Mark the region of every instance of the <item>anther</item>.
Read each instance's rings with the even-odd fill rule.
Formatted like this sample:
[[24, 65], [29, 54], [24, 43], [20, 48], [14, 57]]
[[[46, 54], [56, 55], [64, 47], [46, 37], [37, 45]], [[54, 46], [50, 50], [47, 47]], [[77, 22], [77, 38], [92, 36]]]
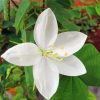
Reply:
[[51, 47], [54, 48], [56, 47], [55, 44], [52, 44]]
[[53, 51], [51, 50], [47, 53], [53, 53]]
[[58, 58], [58, 53], [56, 53], [54, 54], [53, 55], [54, 58]]
[[67, 56], [67, 52], [65, 52], [64, 55]]
[[59, 58], [60, 61], [63, 61], [63, 58]]
[[60, 49], [64, 49], [64, 45], [62, 45]]

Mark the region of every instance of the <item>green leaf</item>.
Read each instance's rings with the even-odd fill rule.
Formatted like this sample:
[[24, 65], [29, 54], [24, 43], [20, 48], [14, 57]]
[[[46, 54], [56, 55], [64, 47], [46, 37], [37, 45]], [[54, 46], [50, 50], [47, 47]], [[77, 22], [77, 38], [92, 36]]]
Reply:
[[23, 95], [18, 94], [14, 96], [13, 99], [14, 100], [21, 100], [22, 96]]
[[66, 28], [66, 31], [80, 31], [80, 27], [76, 26], [76, 25], [69, 21], [64, 17], [58, 16], [58, 18], [57, 16], [58, 20], [62, 25], [65, 30]]
[[75, 0], [69, 0], [71, 6], [75, 6], [74, 5]]
[[100, 16], [100, 3], [97, 3], [96, 7], [95, 8], [96, 11], [99, 16]]
[[[74, 30], [78, 31], [81, 29], [76, 25], [70, 21], [69, 20], [69, 19], [73, 19], [75, 17], [76, 19], [77, 14], [79, 18], [79, 15], [80, 17], [79, 13], [76, 14], [76, 13], [77, 12], [73, 10], [72, 12], [71, 10], [71, 12], [64, 8], [59, 4], [55, 2], [53, 2], [49, 0], [47, 0], [47, 6], [51, 8], [55, 14], [58, 21], [63, 27], [65, 29], [69, 31], [73, 31], [71, 30], [76, 31]], [[75, 15], [75, 13], [76, 15], [76, 17]]]
[[34, 91], [33, 86], [34, 82], [33, 77], [32, 67], [25, 67], [24, 69], [25, 71], [25, 75], [26, 83], [28, 90], [30, 99], [32, 97], [34, 97]]
[[18, 44], [22, 42], [20, 34], [16, 35], [15, 33], [11, 33], [9, 36], [9, 41], [14, 44]]
[[41, 1], [39, 2], [32, 1], [31, 4], [32, 9], [34, 7], [41, 7], [43, 4]]
[[20, 67], [15, 67], [12, 71], [12, 73], [21, 75], [23, 73]]
[[[61, 5], [65, 8], [69, 7], [74, 5], [74, 0], [67, 0], [67, 1], [66, 0], [50, 0], [50, 1], [59, 3]], [[49, 1], [49, 0], [48, 0]]]
[[1, 95], [0, 96], [0, 100], [2, 100], [3, 99]]
[[53, 1], [47, 0], [47, 6], [51, 8], [58, 17], [58, 15], [61, 16], [61, 14], [63, 18], [64, 17], [67, 19], [80, 18], [81, 16], [80, 11], [75, 9], [68, 9], [64, 8], [61, 4], [58, 3]]
[[98, 15], [96, 11], [94, 6], [87, 6], [86, 9], [87, 13], [91, 18], [92, 15], [97, 16]]
[[14, 68], [14, 66], [9, 66], [11, 67], [7, 69], [6, 78], [7, 79], [11, 72], [12, 68]]
[[67, 1], [65, 0], [54, 0], [57, 2], [62, 5], [62, 6], [66, 8], [67, 6]]
[[75, 21], [75, 18], [80, 18], [81, 16], [81, 14], [79, 10], [75, 9], [71, 10], [66, 10], [70, 13], [67, 14], [70, 14], [70, 19], [74, 19]]
[[3, 8], [3, 0], [0, 0], [0, 12], [2, 12]]
[[28, 100], [26, 98], [22, 98], [19, 100]]
[[16, 81], [20, 81], [21, 79], [21, 75], [19, 74], [11, 74], [9, 78], [10, 78], [10, 80]]
[[33, 87], [33, 82], [34, 84], [33, 77], [32, 67], [25, 67], [27, 68], [23, 68], [25, 69], [25, 73], [26, 83], [28, 87]]
[[26, 32], [23, 28], [21, 31], [21, 33], [22, 41], [25, 42], [27, 41]]
[[10, 68], [11, 65], [5, 62], [6, 63], [0, 64], [0, 76], [4, 76], [6, 79], [6, 75], [8, 68]]
[[93, 2], [91, 1], [87, 2], [84, 0], [79, 0], [84, 4], [91, 4], [92, 6]]
[[62, 76], [60, 78], [60, 83], [58, 89], [56, 93], [52, 98], [51, 100], [88, 100], [88, 90], [86, 85], [82, 82], [80, 78], [76, 77], [72, 77]]
[[15, 25], [14, 25], [16, 29], [17, 33], [19, 31], [20, 25], [25, 15], [26, 14], [29, 7], [31, 3], [30, 4], [30, 0], [22, 0], [21, 5], [20, 3], [19, 8], [16, 14], [15, 23]]
[[[90, 25], [91, 26], [97, 26], [97, 20], [95, 19], [92, 19], [88, 20], [88, 22]], [[90, 28], [90, 27], [89, 26], [89, 28]]]
[[3, 28], [7, 28], [12, 26], [13, 22], [8, 20], [9, 21], [4, 21], [3, 19], [3, 25], [2, 23]]
[[92, 44], [86, 44], [80, 51], [76, 53], [76, 55], [84, 64], [86, 68], [87, 72], [87, 74], [83, 75], [80, 77], [87, 85], [92, 86], [92, 85], [95, 86], [100, 86], [100, 54]]
[[6, 79], [9, 79], [13, 81], [19, 81], [21, 78], [22, 73], [23, 73], [21, 69], [21, 68], [13, 66], [11, 66], [11, 67], [7, 69], [7, 72]]
[[90, 91], [89, 92], [89, 98], [88, 96], [89, 100], [97, 100], [95, 95]]
[[34, 28], [32, 26], [35, 24], [36, 20], [34, 17], [34, 16], [30, 17], [29, 16], [25, 29], [29, 29], [30, 27]]
[[35, 43], [35, 41], [33, 35], [33, 29], [32, 31], [28, 31], [26, 35], [27, 35], [27, 40], [28, 42], [32, 42]]
[[[55, 2], [53, 0], [47, 0], [47, 6], [50, 7], [54, 12], [56, 15], [60, 15], [61, 16], [62, 15], [62, 18], [64, 16], [65, 18], [69, 19], [71, 16], [68, 14], [67, 9], [64, 8], [62, 5], [60, 5], [59, 3]], [[60, 15], [60, 14], [62, 14]]]
[[17, 95], [18, 94], [23, 95], [24, 91], [22, 87], [20, 86], [16, 88]]
[[[7, 20], [8, 20], [8, 4], [9, 0], [2, 0], [3, 8], [4, 19]], [[0, 1], [0, 3], [1, 3], [1, 2]]]
[[28, 96], [30, 99], [31, 100], [36, 100], [36, 87], [34, 90], [33, 87], [29, 87], [28, 90], [29, 91]]
[[6, 88], [10, 88], [14, 86], [15, 86], [16, 82], [11, 80], [11, 81], [6, 82], [5, 85]]

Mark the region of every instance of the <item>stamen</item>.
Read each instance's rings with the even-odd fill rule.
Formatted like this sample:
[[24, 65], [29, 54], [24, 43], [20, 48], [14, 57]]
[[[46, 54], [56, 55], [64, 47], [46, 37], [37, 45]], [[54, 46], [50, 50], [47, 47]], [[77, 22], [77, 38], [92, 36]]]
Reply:
[[58, 58], [58, 53], [56, 53], [54, 54], [53, 55], [54, 58]]
[[60, 61], [63, 61], [63, 58], [59, 58]]
[[64, 45], [61, 45], [60, 49], [64, 49]]
[[55, 44], [52, 44], [51, 47], [54, 48], [56, 47]]
[[64, 55], [67, 56], [67, 52], [66, 51]]
[[49, 50], [51, 51], [48, 51], [48, 53], [53, 53], [53, 50]]
[[[50, 51], [45, 50], [41, 50], [42, 56], [46, 57], [50, 57], [50, 56], [60, 61], [64, 60], [62, 59], [64, 58], [59, 58], [57, 51], [55, 54], [53, 51], [54, 50], [48, 50]], [[50, 60], [50, 62], [53, 62], [53, 60]], [[67, 53], [66, 54], [67, 56]]]

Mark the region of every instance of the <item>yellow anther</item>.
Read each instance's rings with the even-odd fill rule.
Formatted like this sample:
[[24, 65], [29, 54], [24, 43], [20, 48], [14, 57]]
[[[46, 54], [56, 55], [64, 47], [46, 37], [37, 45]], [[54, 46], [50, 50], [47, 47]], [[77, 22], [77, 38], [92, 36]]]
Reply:
[[58, 53], [55, 53], [56, 56], [58, 56]]
[[[47, 50], [49, 51], [45, 50], [41, 50], [42, 56], [47, 57], [51, 57], [55, 59], [59, 59], [57, 60], [62, 61], [63, 59], [64, 58], [59, 58], [57, 51], [55, 54], [52, 50]], [[50, 60], [51, 64], [53, 61], [54, 60]], [[67, 56], [67, 53], [66, 54]]]
[[54, 58], [58, 58], [58, 53], [56, 53], [54, 54], [53, 55]]
[[60, 61], [63, 61], [63, 58], [59, 58]]
[[47, 52], [44, 52], [43, 55], [45, 57], [49, 56], [48, 55]]
[[55, 44], [52, 44], [51, 47], [54, 48], [56, 47]]
[[64, 49], [64, 45], [62, 45], [60, 49]]
[[67, 52], [66, 51], [64, 55], [67, 56]]
[[51, 50], [47, 53], [53, 53], [53, 50]]

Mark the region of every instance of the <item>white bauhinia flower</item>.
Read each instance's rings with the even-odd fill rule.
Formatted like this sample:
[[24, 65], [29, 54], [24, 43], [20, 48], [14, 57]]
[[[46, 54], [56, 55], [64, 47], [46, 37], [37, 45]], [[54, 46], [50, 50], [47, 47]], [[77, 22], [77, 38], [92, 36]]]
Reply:
[[46, 99], [50, 99], [54, 94], [57, 90], [59, 82], [59, 74], [61, 74], [69, 76], [78, 76], [86, 73], [86, 70], [83, 64], [78, 58], [73, 55], [74, 53], [81, 49], [85, 42], [87, 37], [86, 35], [80, 32], [74, 31], [66, 32], [58, 34], [58, 27], [55, 15], [54, 14], [50, 8], [48, 8], [40, 14], [36, 22], [36, 24], [34, 30], [34, 37], [36, 44], [32, 43], [25, 43], [19, 44], [9, 49], [3, 54], [0, 56], [3, 58], [7, 61], [13, 64], [20, 66], [29, 66], [33, 65], [33, 74], [36, 86], [38, 90]]

